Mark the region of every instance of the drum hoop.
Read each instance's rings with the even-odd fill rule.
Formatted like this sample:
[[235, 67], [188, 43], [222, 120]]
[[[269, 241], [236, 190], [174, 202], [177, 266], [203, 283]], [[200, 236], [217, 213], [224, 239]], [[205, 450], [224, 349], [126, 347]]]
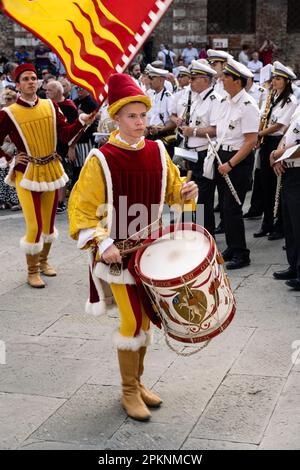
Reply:
[[[208, 252], [206, 256], [199, 266], [198, 266], [191, 271], [181, 276], [175, 278], [163, 280], [157, 280], [144, 275], [140, 269], [140, 263], [141, 257], [146, 248], [150, 245], [149, 240], [160, 238], [165, 235], [174, 232], [175, 225], [172, 224], [162, 230], [158, 230], [152, 234], [149, 238], [144, 241], [145, 246], [143, 246], [136, 252], [135, 259], [135, 269], [139, 277], [148, 285], [158, 287], [171, 287], [180, 285], [191, 281], [205, 271], [212, 261], [216, 251], [216, 246], [213, 242], [213, 239], [207, 230], [202, 226], [192, 223], [183, 223], [179, 225], [178, 230], [189, 230], [199, 232], [206, 236], [210, 244]], [[155, 236], [160, 235], [159, 238]]]

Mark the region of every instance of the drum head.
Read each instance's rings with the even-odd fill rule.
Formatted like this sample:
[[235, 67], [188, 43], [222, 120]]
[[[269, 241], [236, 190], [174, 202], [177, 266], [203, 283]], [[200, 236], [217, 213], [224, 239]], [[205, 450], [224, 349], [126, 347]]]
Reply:
[[194, 270], [207, 256], [210, 249], [210, 241], [205, 234], [198, 231], [188, 230], [178, 230], [173, 239], [173, 233], [168, 233], [152, 243], [144, 250], [139, 261], [139, 269], [143, 276], [153, 280], [162, 280], [178, 278]]

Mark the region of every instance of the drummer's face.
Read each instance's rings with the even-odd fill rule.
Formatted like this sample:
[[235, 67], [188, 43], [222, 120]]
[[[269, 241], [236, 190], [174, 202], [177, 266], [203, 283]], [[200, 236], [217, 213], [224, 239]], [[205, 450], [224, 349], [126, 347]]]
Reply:
[[127, 138], [134, 139], [139, 139], [143, 135], [146, 127], [147, 112], [145, 104], [140, 102], [134, 102], [126, 105], [115, 115], [115, 120], [119, 126], [120, 134]]

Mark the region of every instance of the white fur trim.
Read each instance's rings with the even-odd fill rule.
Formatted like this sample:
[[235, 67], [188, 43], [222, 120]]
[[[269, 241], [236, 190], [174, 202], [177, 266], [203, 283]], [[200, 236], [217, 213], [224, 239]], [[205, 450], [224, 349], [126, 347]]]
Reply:
[[57, 125], [56, 112], [53, 103], [51, 99], [48, 99], [48, 101], [52, 110], [53, 116], [54, 135], [54, 149], [56, 149], [57, 145]]
[[8, 164], [8, 163], [5, 157], [1, 157], [0, 160], [0, 169], [2, 169], [7, 168]]
[[58, 238], [59, 234], [58, 230], [54, 227], [54, 232], [51, 234], [44, 234], [42, 235], [44, 240], [44, 242], [49, 243], [53, 242], [54, 240]]
[[114, 275], [110, 273], [109, 268], [110, 270], [109, 265], [107, 265], [101, 262], [98, 262], [95, 267], [93, 271], [94, 276], [103, 280], [110, 284], [112, 283], [119, 284], [125, 284], [134, 285], [136, 284], [135, 280], [128, 270], [129, 269], [122, 270], [120, 275]]
[[167, 158], [166, 149], [163, 143], [159, 140], [155, 141], [157, 142], [159, 148], [161, 160], [162, 168], [162, 174], [161, 191], [160, 204], [158, 217], [159, 219], [161, 215], [164, 207], [165, 198], [167, 183], [167, 175], [168, 171], [167, 164]]
[[104, 300], [100, 300], [100, 301], [95, 303], [91, 303], [89, 299], [88, 299], [85, 305], [85, 313], [89, 315], [98, 316], [104, 315], [106, 312], [106, 303]]
[[148, 346], [152, 344], [153, 340], [153, 335], [152, 330], [149, 329], [149, 330], [145, 332], [146, 338], [145, 346]]
[[68, 176], [64, 173], [60, 178], [52, 182], [38, 182], [29, 180], [25, 178], [25, 174], [24, 176], [20, 183], [20, 186], [25, 189], [32, 191], [39, 192], [50, 192], [60, 188], [64, 187], [69, 180]]
[[20, 246], [24, 253], [28, 254], [33, 255], [37, 254], [41, 252], [43, 248], [43, 244], [44, 242], [42, 236], [38, 243], [32, 243], [26, 242], [26, 237], [22, 237], [20, 241]]
[[111, 174], [107, 163], [104, 154], [100, 150], [96, 149], [92, 149], [86, 159], [85, 164], [88, 160], [94, 156], [96, 156], [100, 162], [101, 166], [103, 170], [106, 182], [107, 198], [107, 226], [108, 232], [110, 235], [112, 229], [113, 207], [113, 191]]
[[146, 346], [146, 336], [145, 331], [141, 330], [138, 336], [132, 337], [124, 336], [120, 334], [119, 330], [116, 330], [113, 334], [113, 343], [116, 348], [120, 350], [127, 350], [136, 351], [140, 349], [141, 347]]

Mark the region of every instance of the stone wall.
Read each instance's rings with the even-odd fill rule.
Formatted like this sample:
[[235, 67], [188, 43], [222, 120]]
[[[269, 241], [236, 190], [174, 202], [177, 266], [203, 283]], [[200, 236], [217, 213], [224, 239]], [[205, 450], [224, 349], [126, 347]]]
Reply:
[[[256, 32], [252, 34], [222, 34], [218, 37], [228, 38], [228, 50], [236, 56], [240, 50], [243, 43], [248, 43], [251, 49], [259, 48], [266, 38], [272, 39], [279, 48], [273, 57], [295, 68], [296, 72], [300, 75], [300, 34], [287, 34], [287, 0], [256, 0]], [[193, 41], [196, 47], [200, 48], [212, 42], [213, 36], [207, 36], [207, 0], [174, 0], [173, 4], [153, 33], [154, 41], [153, 52], [155, 56], [161, 43], [169, 44], [177, 54], [183, 49], [188, 40]], [[0, 13], [0, 53], [3, 52], [10, 57], [18, 45], [25, 44], [29, 50], [33, 50], [36, 40], [32, 35], [13, 23]], [[300, 20], [300, 0], [298, 16]]]

